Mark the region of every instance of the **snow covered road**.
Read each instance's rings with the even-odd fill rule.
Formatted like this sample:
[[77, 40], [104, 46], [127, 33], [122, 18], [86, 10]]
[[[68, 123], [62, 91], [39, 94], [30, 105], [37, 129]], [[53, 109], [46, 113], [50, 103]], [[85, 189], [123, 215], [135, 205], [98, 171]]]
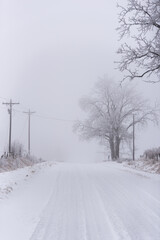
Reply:
[[[119, 239], [134, 240], [160, 240], [160, 176], [148, 174], [140, 174], [136, 171], [128, 170], [119, 164], [113, 163], [76, 164], [70, 163], [60, 163], [45, 169], [31, 180], [22, 188], [22, 186], [14, 192], [10, 198], [0, 204], [0, 210], [6, 219], [0, 217], [0, 239], [7, 240], [113, 240]], [[10, 232], [6, 231], [10, 228]]]

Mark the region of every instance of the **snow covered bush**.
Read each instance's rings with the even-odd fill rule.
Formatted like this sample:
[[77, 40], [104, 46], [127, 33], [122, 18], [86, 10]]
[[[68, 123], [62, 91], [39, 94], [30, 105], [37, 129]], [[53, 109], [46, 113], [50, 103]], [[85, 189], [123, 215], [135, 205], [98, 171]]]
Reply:
[[20, 143], [18, 141], [14, 141], [11, 146], [11, 151], [13, 158], [20, 157], [22, 157], [24, 152], [24, 146]]
[[13, 156], [9, 156], [7, 157], [1, 157], [0, 160], [0, 172], [9, 171], [14, 170], [18, 168], [22, 168], [27, 166], [31, 166], [35, 164], [44, 162], [45, 161], [40, 158], [39, 159], [34, 156], [30, 156], [14, 157], [13, 159]]

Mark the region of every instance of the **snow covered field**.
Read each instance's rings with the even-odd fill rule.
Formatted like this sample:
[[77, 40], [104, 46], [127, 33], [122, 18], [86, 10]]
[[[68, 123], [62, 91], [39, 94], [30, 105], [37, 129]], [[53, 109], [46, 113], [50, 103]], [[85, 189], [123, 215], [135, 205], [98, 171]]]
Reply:
[[14, 182], [18, 183], [12, 185], [13, 191], [10, 193], [1, 192], [0, 207], [0, 239], [5, 240], [113, 240], [119, 239], [134, 240], [160, 240], [160, 176], [129, 169], [117, 163], [108, 162], [108, 163], [79, 164], [67, 163], [50, 164], [48, 163], [39, 164], [29, 168], [21, 169], [13, 172], [0, 174], [0, 187], [2, 189]]

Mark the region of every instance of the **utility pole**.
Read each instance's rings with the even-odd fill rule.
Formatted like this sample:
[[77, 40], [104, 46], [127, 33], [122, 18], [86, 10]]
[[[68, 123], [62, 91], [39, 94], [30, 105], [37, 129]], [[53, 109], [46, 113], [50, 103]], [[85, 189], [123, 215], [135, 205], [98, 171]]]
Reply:
[[36, 112], [32, 112], [31, 113], [30, 108], [28, 112], [25, 112], [23, 113], [28, 114], [28, 155], [30, 155], [30, 119], [31, 115], [35, 113]]
[[133, 113], [133, 160], [135, 160], [135, 116]]
[[12, 127], [12, 106], [18, 104], [20, 103], [18, 103], [12, 102], [12, 100], [11, 98], [9, 103], [7, 102], [8, 103], [3, 103], [1, 104], [9, 105], [9, 107], [8, 112], [10, 116], [9, 129], [9, 154], [11, 154], [11, 141]]

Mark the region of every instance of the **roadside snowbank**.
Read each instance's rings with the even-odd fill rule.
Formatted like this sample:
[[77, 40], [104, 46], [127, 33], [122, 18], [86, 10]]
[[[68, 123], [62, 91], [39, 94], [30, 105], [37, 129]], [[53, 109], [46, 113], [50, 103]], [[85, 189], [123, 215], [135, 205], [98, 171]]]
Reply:
[[8, 198], [9, 194], [19, 186], [24, 184], [24, 183], [30, 179], [35, 176], [35, 174], [39, 173], [40, 170], [47, 167], [48, 166], [52, 164], [49, 162], [44, 162], [42, 163], [38, 163], [31, 166], [29, 166], [17, 169], [13, 171], [9, 171], [3, 172], [0, 173], [0, 200], [5, 199], [3, 198]]
[[[29, 240], [31, 235], [35, 228], [40, 218], [42, 212], [48, 202], [53, 186], [54, 178], [53, 170], [55, 165], [55, 162], [43, 162], [45, 163], [36, 164], [32, 166], [26, 167], [13, 171], [0, 173], [0, 186], [1, 190], [0, 195], [0, 239], [5, 240]], [[12, 186], [12, 190], [6, 194], [5, 189], [11, 188]]]
[[123, 162], [123, 164], [125, 167], [129, 167], [134, 169], [141, 170], [145, 172], [160, 174], [160, 161], [159, 161], [152, 159], [139, 159], [134, 161], [132, 160], [131, 160]]
[[16, 157], [18, 158], [8, 157], [6, 158], [4, 157], [0, 159], [0, 172], [10, 171], [14, 170], [18, 168], [22, 168], [27, 166], [31, 166], [37, 163], [40, 163], [45, 161], [41, 159], [37, 159], [36, 157], [30, 156], [32, 157]]

